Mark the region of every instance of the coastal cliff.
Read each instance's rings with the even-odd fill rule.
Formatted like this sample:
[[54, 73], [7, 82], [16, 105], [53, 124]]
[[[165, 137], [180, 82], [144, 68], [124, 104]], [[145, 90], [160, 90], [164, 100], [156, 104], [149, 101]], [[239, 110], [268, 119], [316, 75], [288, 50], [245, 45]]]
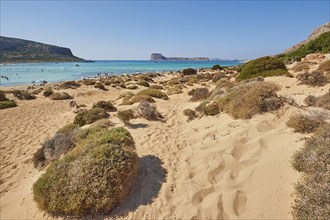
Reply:
[[0, 63], [7, 63], [30, 62], [70, 62], [83, 61], [83, 59], [74, 56], [69, 48], [60, 47], [41, 43], [27, 40], [6, 37], [0, 36]]
[[285, 54], [292, 52], [296, 50], [302, 46], [305, 45], [311, 41], [316, 39], [321, 35], [327, 32], [330, 32], [330, 22], [327, 23], [314, 30], [307, 39], [285, 50], [284, 53], [287, 53]]
[[196, 57], [192, 58], [180, 57], [166, 57], [159, 53], [152, 53], [151, 56], [151, 60], [154, 61], [209, 61], [209, 58], [205, 57]]

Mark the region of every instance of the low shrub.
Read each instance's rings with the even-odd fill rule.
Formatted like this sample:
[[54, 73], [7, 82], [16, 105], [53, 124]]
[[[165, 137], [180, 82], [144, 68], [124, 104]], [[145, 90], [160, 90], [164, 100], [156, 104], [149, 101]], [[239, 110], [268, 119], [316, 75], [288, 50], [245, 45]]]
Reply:
[[180, 79], [182, 78], [171, 78], [167, 83], [167, 85], [171, 85], [169, 86], [181, 84]]
[[80, 126], [87, 125], [85, 124], [90, 124], [100, 119], [107, 118], [109, 117], [109, 115], [104, 109], [96, 107], [88, 110], [84, 110], [78, 113], [75, 117], [73, 125], [74, 124]]
[[68, 81], [63, 83], [60, 85], [61, 90], [62, 89], [76, 89], [80, 87], [81, 85], [78, 83], [74, 81]]
[[316, 102], [317, 98], [315, 96], [311, 95], [308, 96], [304, 99], [304, 103], [308, 106], [314, 106]]
[[0, 101], [9, 101], [9, 100], [6, 96], [5, 92], [1, 90], [0, 91]]
[[96, 80], [92, 79], [85, 79], [81, 81], [83, 83], [81, 84], [88, 85], [95, 85], [96, 84]]
[[305, 72], [297, 75], [297, 79], [299, 80], [301, 84], [304, 84], [312, 86], [324, 86], [328, 81], [326, 76], [320, 72], [318, 71], [314, 71], [312, 72]]
[[248, 63], [244, 64], [240, 73], [237, 78], [237, 80], [244, 80], [259, 76], [267, 77], [272, 76], [278, 76], [282, 75], [286, 76], [290, 76], [289, 72], [288, 72], [284, 63], [279, 59], [275, 57], [265, 56], [267, 57], [262, 57], [248, 62]]
[[117, 99], [117, 100], [127, 97], [133, 97], [134, 95], [135, 94], [129, 91], [122, 93]]
[[136, 95], [138, 96], [133, 96], [130, 101], [132, 104], [145, 101], [152, 103], [156, 102], [155, 101], [151, 96], [145, 95]]
[[156, 98], [167, 100], [168, 98], [168, 96], [164, 93], [156, 89], [144, 89], [146, 90], [142, 90], [136, 94], [139, 96], [140, 95], [146, 95]]
[[146, 87], [150, 87], [150, 85], [147, 81], [143, 80], [141, 80], [139, 81], [135, 84]]
[[222, 72], [218, 72], [214, 74], [212, 80], [213, 82], [217, 82], [217, 81], [226, 77], [226, 74]]
[[133, 110], [129, 109], [129, 110], [118, 111], [117, 116], [120, 120], [121, 121], [123, 122], [125, 126], [129, 126], [130, 124], [130, 120], [135, 118], [135, 116]]
[[280, 89], [276, 84], [268, 82], [252, 82], [244, 84], [231, 88], [217, 101], [220, 110], [222, 110], [231, 115], [235, 118], [247, 119], [252, 117], [253, 115], [276, 110], [283, 106], [281, 99], [277, 96], [276, 92]]
[[151, 85], [150, 88], [153, 89], [157, 89], [162, 90], [163, 88], [163, 86], [159, 85]]
[[212, 103], [205, 105], [204, 110], [204, 114], [207, 115], [212, 116], [216, 115], [220, 113], [220, 111], [216, 103]]
[[72, 99], [74, 98], [67, 93], [65, 92], [56, 92], [54, 93], [48, 97], [52, 100], [63, 100]]
[[136, 115], [139, 117], [146, 118], [144, 119], [151, 120], [163, 120], [164, 118], [157, 110], [157, 108], [155, 104], [150, 103], [147, 101], [142, 101], [137, 107], [136, 111]]
[[138, 86], [134, 85], [130, 85], [126, 87], [127, 89], [134, 90], [140, 88]]
[[297, 72], [304, 71], [302, 70], [306, 71], [310, 69], [310, 67], [309, 63], [305, 62], [300, 62], [296, 64], [292, 69], [293, 71]]
[[[128, 193], [138, 173], [138, 157], [135, 151], [130, 147], [126, 146], [124, 142], [98, 144], [100, 139], [111, 135], [112, 130], [99, 128], [84, 139], [80, 141], [76, 147], [61, 159], [52, 163], [45, 173], [33, 184], [33, 197], [39, 208], [50, 214], [57, 216], [64, 215], [79, 216], [109, 213], [123, 201]], [[125, 136], [128, 131], [119, 134]]]
[[98, 82], [94, 85], [94, 88], [96, 88], [106, 91], [108, 91], [107, 87], [106, 89], [105, 87], [102, 83]]
[[193, 75], [197, 74], [197, 71], [195, 69], [191, 68], [186, 68], [188, 69], [185, 69], [182, 71], [183, 75]]
[[291, 116], [287, 122], [287, 126], [294, 129], [294, 132], [305, 133], [309, 133], [313, 132], [319, 127], [325, 123], [323, 119], [306, 115], [298, 114]]
[[323, 73], [328, 72], [330, 71], [330, 60], [329, 60], [322, 62], [319, 66], [317, 70]]
[[101, 108], [108, 112], [113, 112], [117, 111], [117, 108], [113, 105], [111, 101], [98, 101], [97, 103], [93, 104], [93, 108]]
[[54, 93], [55, 92], [51, 89], [53, 88], [46, 88], [44, 92], [43, 93], [44, 96], [47, 97], [48, 97]]
[[318, 97], [316, 97], [312, 95], [307, 96], [304, 100], [305, 104], [308, 106], [313, 106], [323, 108], [329, 110], [330, 110], [330, 91], [325, 94]]
[[329, 167], [330, 161], [330, 125], [326, 124], [318, 129], [313, 136], [307, 139], [303, 148], [299, 149], [293, 156], [292, 165], [296, 170], [302, 173], [302, 178], [295, 186], [295, 195], [294, 203], [292, 207], [292, 214], [295, 219], [330, 219], [329, 205], [330, 197], [329, 190], [330, 192], [330, 183], [329, 185], [330, 171]]
[[194, 110], [190, 109], [185, 109], [183, 112], [184, 115], [188, 117], [188, 121], [190, 121], [196, 118], [196, 112]]
[[212, 66], [211, 70], [221, 70], [224, 68], [220, 66], [222, 65], [216, 64]]
[[209, 91], [207, 88], [196, 88], [192, 89], [192, 90], [188, 92], [188, 95], [192, 96], [190, 100], [190, 101], [194, 102], [204, 100], [208, 98], [210, 96]]
[[4, 109], [14, 107], [18, 106], [16, 105], [18, 104], [14, 101], [10, 100], [8, 101], [0, 101], [0, 109]]
[[227, 89], [231, 88], [235, 85], [234, 82], [231, 82], [230, 79], [226, 78], [221, 78], [223, 79], [218, 79], [220, 80], [216, 81], [215, 86], [216, 84], [216, 88], [221, 89]]
[[168, 95], [172, 95], [179, 94], [183, 93], [182, 89], [180, 85], [175, 85], [169, 88], [167, 88], [166, 93]]
[[26, 91], [22, 90], [13, 90], [12, 93], [15, 97], [21, 100], [30, 100], [38, 98], [34, 95]]

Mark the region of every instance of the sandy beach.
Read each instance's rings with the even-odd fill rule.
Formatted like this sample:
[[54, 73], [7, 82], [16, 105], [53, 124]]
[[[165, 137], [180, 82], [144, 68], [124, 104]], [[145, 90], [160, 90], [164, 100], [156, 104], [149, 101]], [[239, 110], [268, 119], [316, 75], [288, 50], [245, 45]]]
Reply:
[[[192, 86], [185, 86], [181, 94], [169, 95], [169, 100], [155, 99], [158, 111], [166, 117], [166, 122], [150, 121], [141, 118], [131, 120], [132, 126], [127, 128], [135, 140], [137, 153], [141, 159], [138, 178], [127, 199], [109, 215], [98, 217], [108, 219], [292, 219], [291, 208], [293, 201], [293, 188], [299, 177], [299, 173], [292, 168], [290, 163], [293, 153], [303, 146], [306, 135], [294, 132], [285, 125], [290, 116], [299, 112], [317, 111], [319, 108], [304, 106], [303, 100], [309, 95], [319, 96], [329, 91], [330, 87], [329, 83], [318, 88], [299, 84], [297, 79], [282, 76], [264, 78], [266, 82], [274, 82], [282, 87], [276, 94], [292, 98], [299, 106], [286, 104], [279, 110], [256, 115], [249, 119], [236, 119], [223, 112], [215, 116], [205, 116], [189, 121], [182, 111], [188, 108], [195, 109], [201, 102], [191, 102], [188, 94], [193, 88], [206, 87], [211, 91], [215, 84], [211, 81], [199, 82]], [[33, 200], [32, 185], [46, 169], [39, 170], [33, 167], [32, 156], [46, 139], [52, 137], [57, 130], [65, 125], [73, 122], [75, 114], [69, 104], [70, 100], [51, 100], [40, 93], [35, 100], [19, 100], [9, 93], [7, 97], [17, 101], [18, 107], [0, 110], [1, 171], [0, 188], [1, 197], [0, 210], [0, 219], [55, 219], [39, 210]], [[108, 91], [104, 91], [91, 86], [83, 85], [77, 89], [60, 89], [71, 95], [78, 104], [83, 104], [90, 108], [99, 100], [111, 100], [119, 110], [131, 108], [139, 104], [121, 106], [118, 97], [126, 91], [136, 93], [145, 88], [141, 86], [136, 90], [107, 86]], [[177, 76], [173, 74], [165, 74], [154, 78], [155, 85]], [[110, 113], [109, 120], [117, 126], [124, 126], [115, 113]], [[295, 76], [298, 73], [291, 70], [292, 66], [288, 66], [289, 72]], [[1, 91], [15, 88], [1, 87]], [[317, 68], [317, 62], [310, 69]], [[325, 60], [330, 58], [326, 55]]]

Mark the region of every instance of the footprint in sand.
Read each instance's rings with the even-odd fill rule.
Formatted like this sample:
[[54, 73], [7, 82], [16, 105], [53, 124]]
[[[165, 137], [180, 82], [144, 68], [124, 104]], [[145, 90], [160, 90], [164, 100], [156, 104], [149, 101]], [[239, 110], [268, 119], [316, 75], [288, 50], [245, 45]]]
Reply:
[[245, 193], [243, 191], [239, 190], [237, 191], [236, 192], [235, 197], [233, 203], [233, 209], [236, 216], [239, 216], [244, 213], [246, 209], [247, 197]]

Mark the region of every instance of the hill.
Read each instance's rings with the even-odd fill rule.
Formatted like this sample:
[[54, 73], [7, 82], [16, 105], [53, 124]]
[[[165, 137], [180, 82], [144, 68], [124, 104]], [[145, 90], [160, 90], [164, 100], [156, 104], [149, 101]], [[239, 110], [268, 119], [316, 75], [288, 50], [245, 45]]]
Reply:
[[6, 37], [0, 36], [0, 63], [7, 63], [30, 62], [70, 62], [83, 61], [83, 59], [74, 56], [69, 48], [60, 47], [41, 43], [27, 40]]
[[152, 53], [151, 56], [151, 60], [154, 61], [207, 61], [210, 59], [206, 57], [196, 57], [192, 58], [180, 57], [166, 57], [159, 53]]

